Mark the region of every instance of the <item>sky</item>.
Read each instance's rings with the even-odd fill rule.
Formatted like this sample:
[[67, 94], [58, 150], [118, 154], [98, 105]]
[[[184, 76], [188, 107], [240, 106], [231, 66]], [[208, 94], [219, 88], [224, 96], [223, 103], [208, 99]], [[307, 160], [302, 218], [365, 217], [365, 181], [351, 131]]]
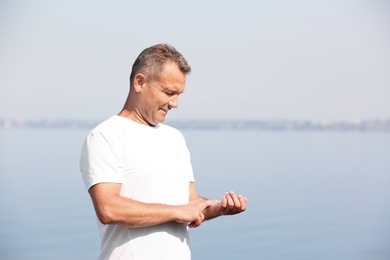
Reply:
[[129, 74], [134, 60], [143, 49], [158, 43], [169, 43], [185, 56], [192, 68], [192, 73], [188, 76], [185, 92], [179, 97], [179, 108], [168, 113], [168, 120], [299, 120], [322, 119], [336, 120], [351, 119], [390, 119], [390, 2], [385, 0], [296, 0], [248, 1], [214, 0], [185, 1], [175, 0], [114, 1], [36, 0], [0, 0], [0, 119], [27, 119], [102, 120], [119, 112], [123, 106], [129, 90]]

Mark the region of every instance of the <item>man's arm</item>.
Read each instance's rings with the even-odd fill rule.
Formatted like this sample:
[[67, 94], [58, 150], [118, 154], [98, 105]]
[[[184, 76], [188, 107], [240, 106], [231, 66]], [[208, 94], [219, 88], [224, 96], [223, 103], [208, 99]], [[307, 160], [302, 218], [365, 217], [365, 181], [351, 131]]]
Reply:
[[[217, 217], [225, 215], [232, 215], [240, 213], [246, 210], [246, 203], [248, 200], [247, 198], [241, 195], [237, 195], [233, 192], [226, 192], [222, 198], [221, 201], [213, 200], [211, 205], [203, 209], [203, 213], [205, 217], [204, 220], [208, 220]], [[207, 201], [206, 199], [199, 196], [196, 191], [194, 182], [190, 182], [189, 191], [190, 189], [190, 201]], [[190, 223], [189, 227], [196, 227], [196, 223]]]
[[116, 183], [100, 183], [91, 187], [89, 190], [97, 216], [101, 223], [106, 224], [119, 224], [126, 225], [130, 227], [137, 228], [156, 225], [168, 222], [175, 221], [181, 223], [191, 222], [198, 226], [203, 222], [205, 216], [202, 210], [211, 205], [212, 201], [204, 200], [191, 201], [189, 204], [183, 205], [170, 205], [149, 203], [145, 203], [120, 196], [121, 186], [123, 185]]

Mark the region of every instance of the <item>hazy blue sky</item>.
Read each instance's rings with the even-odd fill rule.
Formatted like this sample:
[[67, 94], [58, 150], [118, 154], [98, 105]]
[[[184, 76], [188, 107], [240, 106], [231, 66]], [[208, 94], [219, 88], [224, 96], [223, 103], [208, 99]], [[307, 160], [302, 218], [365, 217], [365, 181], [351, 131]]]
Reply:
[[128, 79], [133, 61], [144, 48], [157, 43], [166, 42], [172, 44], [187, 58], [193, 70], [187, 81], [187, 87], [179, 102], [179, 109], [167, 115], [172, 119], [305, 119], [390, 118], [390, 1], [380, 0], [268, 1], [232, 1], [228, 0], [188, 1], [84, 1], [64, 0], [46, 1], [0, 0], [0, 118], [19, 118], [48, 119], [52, 118], [75, 119], [104, 119], [120, 111], [125, 100], [129, 87]]

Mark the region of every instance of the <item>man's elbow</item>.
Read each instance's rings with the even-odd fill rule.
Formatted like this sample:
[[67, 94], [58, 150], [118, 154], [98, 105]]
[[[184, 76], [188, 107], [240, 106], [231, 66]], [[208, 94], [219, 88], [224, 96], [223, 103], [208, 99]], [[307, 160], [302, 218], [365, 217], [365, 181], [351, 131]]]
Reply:
[[98, 209], [97, 208], [96, 213], [98, 218], [101, 223], [105, 225], [110, 224], [112, 224], [116, 222], [114, 216], [114, 215], [112, 212], [109, 208], [110, 207], [102, 207]]

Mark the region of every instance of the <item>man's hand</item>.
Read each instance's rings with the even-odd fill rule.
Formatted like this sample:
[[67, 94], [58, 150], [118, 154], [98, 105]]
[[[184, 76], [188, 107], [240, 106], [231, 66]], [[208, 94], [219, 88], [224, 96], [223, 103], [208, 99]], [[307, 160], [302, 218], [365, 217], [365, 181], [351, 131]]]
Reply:
[[214, 201], [210, 200], [197, 200], [185, 205], [181, 205], [177, 207], [175, 221], [181, 223], [189, 223], [188, 227], [193, 228], [197, 227], [201, 225], [205, 218], [205, 216], [203, 212], [204, 209], [208, 207], [214, 203]]
[[211, 219], [219, 216], [226, 215], [232, 215], [240, 213], [246, 210], [247, 206], [246, 204], [248, 200], [245, 196], [239, 195], [237, 195], [233, 192], [226, 192], [220, 201], [215, 200], [211, 205], [203, 210], [203, 214], [204, 214], [206, 219]]
[[230, 193], [225, 193], [220, 203], [222, 215], [232, 215], [240, 213], [246, 210], [246, 203], [248, 200], [247, 198], [241, 195], [237, 195], [233, 192], [228, 192]]

